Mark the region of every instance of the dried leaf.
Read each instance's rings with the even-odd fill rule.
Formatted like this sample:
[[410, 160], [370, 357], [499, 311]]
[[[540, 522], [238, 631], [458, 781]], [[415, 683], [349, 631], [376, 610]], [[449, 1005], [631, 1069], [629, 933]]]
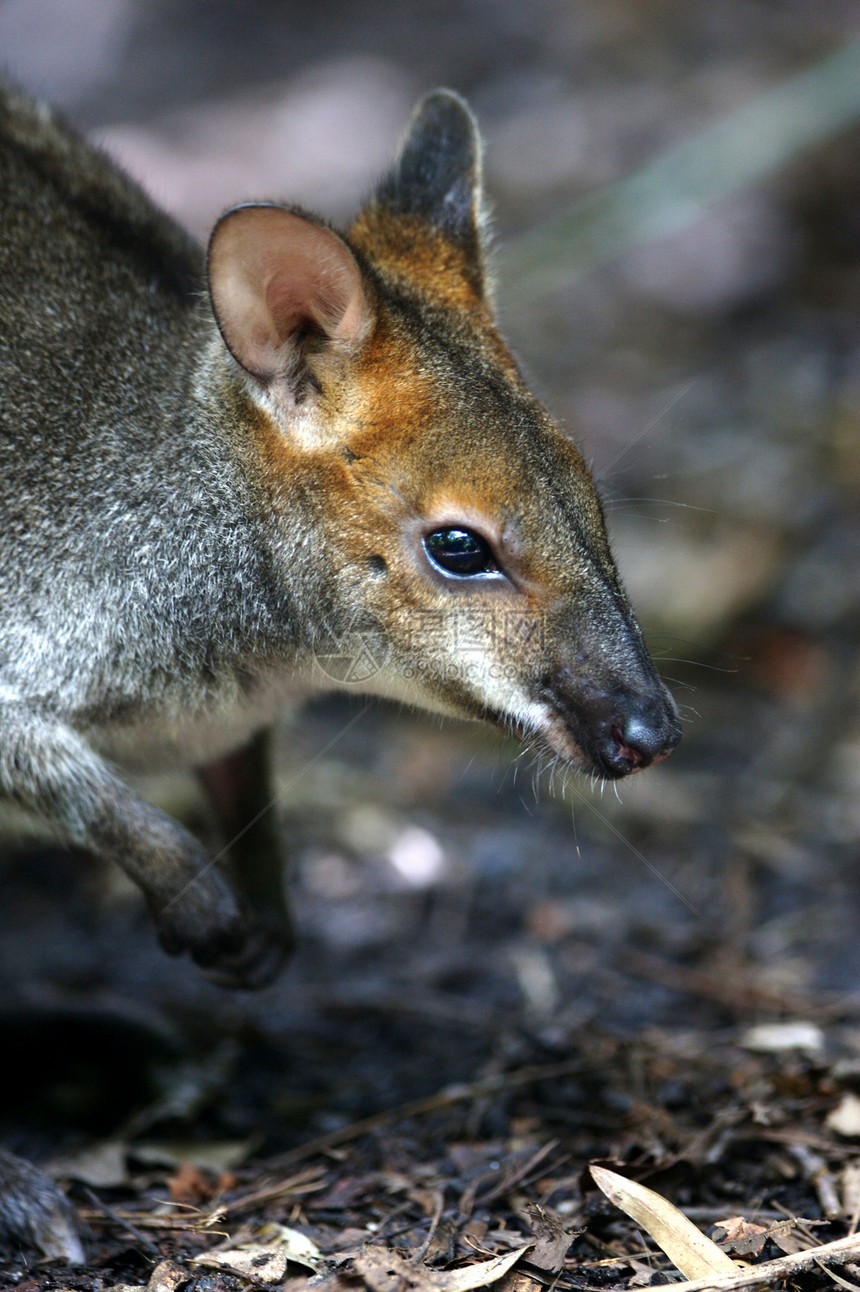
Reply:
[[563, 1267], [564, 1259], [573, 1237], [566, 1232], [562, 1220], [554, 1213], [535, 1203], [529, 1203], [525, 1208], [535, 1240], [534, 1247], [529, 1257], [529, 1263], [539, 1269], [554, 1274], [559, 1273]]
[[[742, 1258], [759, 1257], [766, 1243], [769, 1239], [785, 1253], [792, 1253], [804, 1250], [808, 1247], [808, 1240], [798, 1229], [797, 1218], [786, 1218], [767, 1227], [755, 1224], [737, 1216], [719, 1222], [713, 1227], [711, 1236], [717, 1241], [722, 1249]], [[721, 1237], [715, 1230], [725, 1230], [725, 1238]]]
[[192, 1276], [187, 1268], [184, 1268], [174, 1261], [169, 1259], [159, 1262], [151, 1273], [146, 1292], [175, 1292], [185, 1284], [190, 1282]]
[[825, 1037], [823, 1031], [816, 1023], [800, 1020], [759, 1024], [747, 1029], [741, 1039], [740, 1044], [747, 1049], [760, 1052], [781, 1052], [794, 1049], [814, 1053], [822, 1053], [825, 1048]]
[[270, 1222], [261, 1227], [259, 1237], [265, 1240], [268, 1245], [276, 1246], [285, 1253], [289, 1261], [306, 1266], [316, 1271], [322, 1268], [324, 1259], [317, 1245], [305, 1234], [293, 1228]]
[[720, 1242], [721, 1250], [729, 1250], [737, 1256], [759, 1256], [769, 1235], [767, 1227], [747, 1221], [743, 1216], [733, 1216], [716, 1223], [712, 1230], [714, 1241]]
[[176, 1169], [188, 1162], [202, 1170], [218, 1173], [230, 1170], [245, 1160], [256, 1142], [251, 1138], [244, 1140], [231, 1140], [206, 1142], [190, 1141], [159, 1141], [135, 1142], [129, 1149], [135, 1160], [146, 1165], [164, 1166]]
[[503, 1255], [447, 1271], [431, 1269], [423, 1264], [413, 1264], [392, 1250], [377, 1246], [369, 1246], [355, 1256], [352, 1266], [354, 1272], [360, 1275], [374, 1292], [405, 1292], [409, 1289], [418, 1289], [424, 1292], [467, 1292], [487, 1286], [501, 1278], [532, 1245], [528, 1244]]
[[440, 1292], [466, 1292], [487, 1286], [502, 1277], [532, 1245], [528, 1244], [505, 1254], [480, 1262], [448, 1271], [430, 1271], [434, 1286]]
[[264, 1283], [277, 1283], [284, 1279], [288, 1262], [301, 1264], [317, 1272], [325, 1264], [322, 1255], [315, 1243], [300, 1231], [271, 1222], [263, 1226], [258, 1235], [266, 1242], [239, 1243], [236, 1247], [203, 1253], [194, 1259], [196, 1263], [228, 1269]]
[[192, 1263], [220, 1269], [225, 1269], [264, 1284], [276, 1284], [281, 1282], [286, 1274], [288, 1259], [285, 1249], [280, 1246], [267, 1246], [260, 1244], [248, 1244], [241, 1247], [204, 1253], [192, 1258]]
[[830, 1112], [825, 1120], [825, 1124], [836, 1133], [846, 1137], [855, 1137], [860, 1136], [860, 1098], [852, 1093], [846, 1093], [842, 1098], [838, 1106]]
[[110, 1188], [129, 1184], [129, 1173], [126, 1162], [127, 1144], [119, 1140], [106, 1140], [87, 1149], [82, 1149], [72, 1154], [53, 1159], [49, 1165], [52, 1177], [80, 1181], [95, 1188]]
[[602, 1167], [591, 1165], [590, 1170], [597, 1185], [610, 1200], [646, 1230], [658, 1245], [689, 1280], [712, 1274], [736, 1274], [737, 1268], [731, 1258], [706, 1236], [680, 1211], [658, 1193]]
[[210, 1199], [214, 1196], [216, 1188], [210, 1179], [196, 1166], [188, 1162], [183, 1162], [167, 1180], [167, 1187], [172, 1201], [194, 1204]]
[[500, 1292], [543, 1292], [543, 1284], [536, 1278], [523, 1271], [512, 1270], [500, 1284]]

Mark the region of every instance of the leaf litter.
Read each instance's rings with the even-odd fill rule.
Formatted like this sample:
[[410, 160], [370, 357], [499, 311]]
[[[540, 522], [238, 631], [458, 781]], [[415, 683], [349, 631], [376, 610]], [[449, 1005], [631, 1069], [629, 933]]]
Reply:
[[[671, 1055], [663, 1037], [624, 1042], [601, 1037], [574, 1059], [515, 1067], [384, 1111], [268, 1159], [256, 1153], [220, 1172], [209, 1144], [207, 1165], [161, 1163], [125, 1144], [126, 1180], [94, 1188], [77, 1181], [73, 1157], [63, 1163], [64, 1179], [84, 1224], [87, 1267], [31, 1263], [14, 1285], [0, 1272], [0, 1285], [83, 1292], [135, 1286], [161, 1292], [192, 1288], [286, 1288], [294, 1292], [464, 1292], [493, 1285], [503, 1292], [638, 1286], [667, 1280], [683, 1290], [765, 1288], [802, 1274], [807, 1288], [860, 1260], [856, 1182], [860, 1144], [832, 1129], [830, 1114], [847, 1093], [828, 1066], [800, 1049], [791, 1059], [729, 1043], [693, 1051], [693, 1037]], [[679, 1083], [672, 1113], [651, 1102], [656, 1084]], [[820, 1184], [825, 1176], [839, 1204], [836, 1213], [823, 1215]]]

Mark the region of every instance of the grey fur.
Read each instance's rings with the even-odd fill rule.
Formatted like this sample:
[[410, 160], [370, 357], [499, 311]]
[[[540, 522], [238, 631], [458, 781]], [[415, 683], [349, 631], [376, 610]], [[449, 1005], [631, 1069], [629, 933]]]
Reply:
[[[190, 716], [233, 709], [275, 660], [292, 656], [302, 636], [301, 610], [273, 577], [268, 542], [260, 530], [260, 499], [239, 430], [230, 421], [231, 399], [216, 392], [228, 379], [209, 356], [215, 327], [199, 295], [203, 266], [199, 252], [112, 164], [70, 135], [41, 109], [11, 91], [0, 109], [0, 394], [0, 509], [0, 786], [9, 797], [50, 823], [63, 839], [116, 859], [144, 889], [169, 949], [197, 949], [204, 964], [221, 959], [243, 943], [242, 915], [229, 886], [190, 835], [132, 794], [104, 757], [118, 751], [126, 762], [187, 761], [184, 731]], [[159, 715], [155, 752], [146, 748], [148, 719]]]
[[53, 1180], [31, 1164], [0, 1148], [0, 1236], [39, 1249], [46, 1259], [61, 1261], [67, 1264], [82, 1264], [85, 1258], [76, 1211]]

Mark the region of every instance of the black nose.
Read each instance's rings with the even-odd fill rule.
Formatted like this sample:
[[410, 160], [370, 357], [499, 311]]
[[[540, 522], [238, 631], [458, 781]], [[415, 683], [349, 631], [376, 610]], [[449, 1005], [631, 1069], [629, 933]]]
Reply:
[[603, 720], [597, 752], [598, 761], [610, 776], [617, 777], [629, 775], [669, 756], [680, 740], [681, 730], [674, 704], [667, 695], [665, 701], [638, 706], [617, 706], [616, 711]]

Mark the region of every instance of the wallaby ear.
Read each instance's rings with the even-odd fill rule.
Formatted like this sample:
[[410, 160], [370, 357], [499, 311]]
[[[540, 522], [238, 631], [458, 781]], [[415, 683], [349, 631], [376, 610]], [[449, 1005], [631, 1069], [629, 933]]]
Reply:
[[390, 171], [377, 188], [376, 203], [398, 214], [419, 216], [476, 257], [480, 255], [480, 232], [482, 213], [481, 141], [476, 121], [464, 100], [451, 90], [438, 89], [424, 98], [416, 108], [398, 157]]
[[319, 351], [354, 353], [367, 337], [372, 324], [372, 310], [366, 298], [362, 273], [350, 249], [333, 231], [305, 216], [275, 205], [249, 204], [231, 209], [218, 221], [211, 236], [208, 253], [209, 291], [216, 320], [226, 345], [238, 363], [285, 403], [295, 402]]

